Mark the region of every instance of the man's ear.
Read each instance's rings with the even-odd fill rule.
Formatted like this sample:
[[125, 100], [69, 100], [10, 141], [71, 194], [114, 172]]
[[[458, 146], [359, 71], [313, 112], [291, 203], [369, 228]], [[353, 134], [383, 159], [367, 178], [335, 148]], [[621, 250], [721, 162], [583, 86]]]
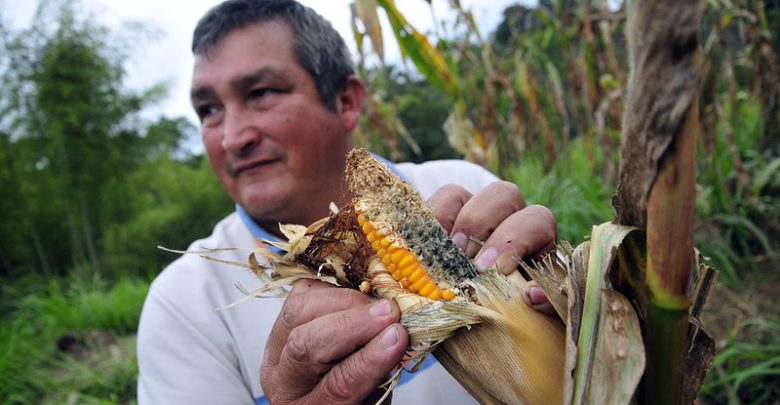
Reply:
[[365, 93], [365, 87], [362, 81], [356, 75], [350, 75], [347, 79], [345, 87], [337, 96], [337, 104], [338, 112], [341, 116], [346, 130], [350, 133], [358, 124], [360, 119]]

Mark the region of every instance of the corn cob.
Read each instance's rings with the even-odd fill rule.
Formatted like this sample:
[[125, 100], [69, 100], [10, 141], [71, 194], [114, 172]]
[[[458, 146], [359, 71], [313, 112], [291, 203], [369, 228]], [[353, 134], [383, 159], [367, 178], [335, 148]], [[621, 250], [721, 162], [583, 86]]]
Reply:
[[520, 292], [525, 282], [518, 274], [508, 278], [492, 271], [479, 276], [473, 265], [448, 237], [418, 193], [364, 150], [353, 150], [347, 158], [347, 181], [354, 200], [328, 219], [308, 228], [297, 228], [286, 235], [291, 243], [275, 244], [289, 251], [283, 258], [270, 255], [270, 261], [280, 278], [273, 282], [277, 286], [287, 278], [291, 282], [302, 277], [316, 277], [397, 301], [402, 312], [401, 322], [409, 333], [411, 350], [422, 357], [432, 352], [450, 373], [481, 403], [557, 404], [563, 401], [564, 331], [560, 323], [531, 309], [521, 301]]

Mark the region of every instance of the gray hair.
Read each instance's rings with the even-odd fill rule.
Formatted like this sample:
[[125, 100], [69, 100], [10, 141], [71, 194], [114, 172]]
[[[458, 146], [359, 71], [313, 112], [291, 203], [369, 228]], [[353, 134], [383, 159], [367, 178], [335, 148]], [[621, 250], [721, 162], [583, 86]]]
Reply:
[[313, 10], [293, 0], [228, 0], [209, 10], [199, 21], [193, 33], [192, 52], [196, 55], [206, 55], [223, 38], [231, 31], [255, 23], [262, 23], [270, 21], [282, 21], [291, 28], [293, 35], [292, 50], [298, 62], [310, 75], [316, 84], [319, 96], [324, 105], [335, 112], [337, 93], [345, 88], [348, 77], [356, 72], [346, 44], [339, 34], [327, 20]]

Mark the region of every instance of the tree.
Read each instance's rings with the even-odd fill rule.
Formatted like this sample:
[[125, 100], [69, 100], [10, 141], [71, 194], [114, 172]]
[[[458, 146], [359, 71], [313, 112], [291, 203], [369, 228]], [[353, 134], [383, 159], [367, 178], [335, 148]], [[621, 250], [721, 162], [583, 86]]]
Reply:
[[[29, 234], [30, 246], [34, 246], [42, 269], [50, 265], [60, 274], [68, 266], [100, 272], [103, 259], [100, 244], [110, 219], [122, 211], [121, 179], [136, 166], [150, 146], [137, 120], [132, 120], [141, 109], [164, 93], [162, 85], [136, 94], [122, 88], [124, 74], [123, 63], [128, 54], [121, 38], [112, 37], [107, 29], [76, 13], [80, 9], [78, 3], [50, 1], [41, 3], [31, 28], [15, 34], [4, 33], [3, 47], [9, 61], [1, 66], [5, 85], [1, 111], [4, 118], [0, 123], [7, 133], [5, 140], [14, 152], [14, 163], [5, 165], [3, 174], [16, 193], [18, 204], [3, 212], [0, 221], [6, 226], [16, 226]], [[9, 241], [3, 234], [3, 246], [24, 246]]]

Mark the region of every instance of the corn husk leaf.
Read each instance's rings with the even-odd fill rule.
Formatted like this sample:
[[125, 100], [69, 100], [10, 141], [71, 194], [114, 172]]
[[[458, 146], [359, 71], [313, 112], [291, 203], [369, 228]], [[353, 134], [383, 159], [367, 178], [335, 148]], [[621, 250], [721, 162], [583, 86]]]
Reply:
[[[577, 346], [577, 359], [571, 403], [576, 404], [624, 404], [630, 401], [644, 372], [645, 360], [641, 331], [636, 313], [625, 298], [611, 291], [610, 270], [622, 242], [634, 228], [605, 223], [594, 228], [591, 237], [587, 276], [582, 317]], [[591, 384], [592, 381], [598, 381], [598, 384]]]
[[483, 311], [481, 325], [470, 329], [462, 329], [452, 337], [440, 344], [434, 355], [461, 384], [482, 403], [513, 403], [536, 404], [561, 403], [563, 396], [562, 386], [564, 355], [564, 330], [562, 324], [555, 319], [539, 313], [527, 306], [520, 295], [525, 281], [517, 272], [508, 277], [492, 272], [473, 280], [473, 286]]
[[542, 289], [558, 315], [565, 323], [568, 318], [569, 293], [567, 286], [567, 279], [570, 275], [569, 262], [562, 254], [566, 254], [571, 255], [571, 248], [565, 241], [563, 245], [564, 253], [559, 253], [546, 256], [539, 262], [533, 262], [529, 264], [521, 261], [521, 266]]
[[566, 339], [566, 351], [565, 370], [564, 391], [565, 395], [564, 404], [570, 404], [572, 395], [574, 388], [574, 377], [577, 364], [577, 345], [582, 317], [585, 290], [587, 279], [587, 264], [589, 260], [590, 248], [590, 242], [586, 241], [579, 245], [574, 250], [570, 257], [568, 268], [568, 276], [566, 279], [566, 286], [568, 297]]

